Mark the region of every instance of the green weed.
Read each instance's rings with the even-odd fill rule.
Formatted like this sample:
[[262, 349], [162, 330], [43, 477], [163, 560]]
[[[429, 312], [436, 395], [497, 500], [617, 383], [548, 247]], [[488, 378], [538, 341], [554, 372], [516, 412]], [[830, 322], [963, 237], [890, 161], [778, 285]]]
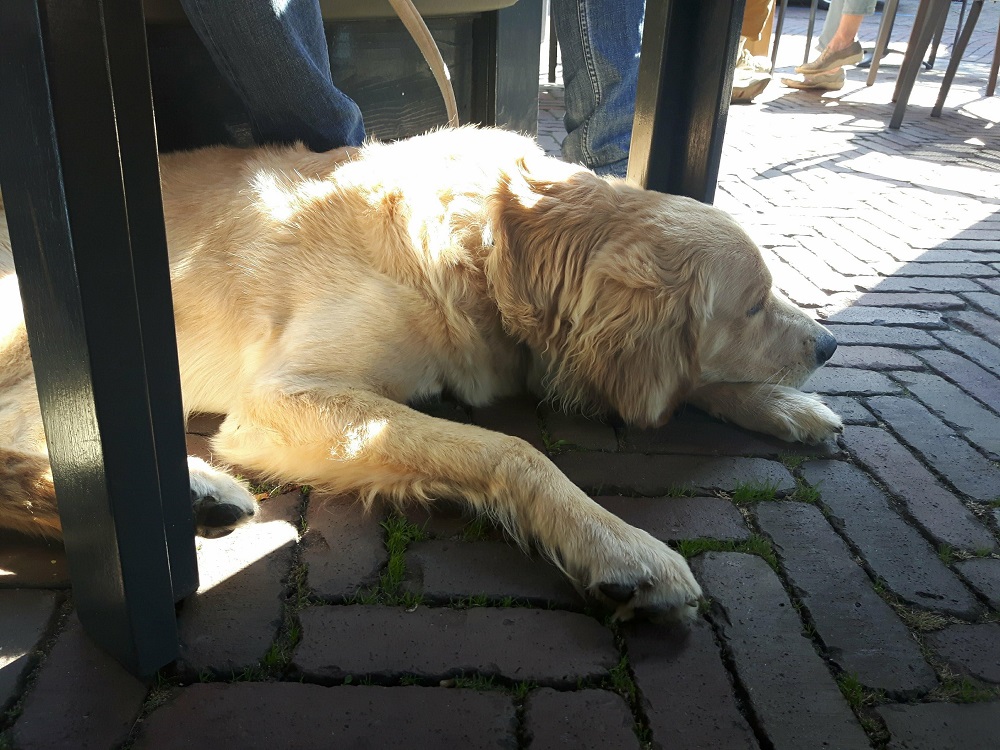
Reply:
[[733, 490], [732, 495], [733, 502], [739, 505], [746, 505], [759, 502], [776, 500], [778, 484], [773, 482], [763, 482], [755, 480], [740, 484]]
[[756, 555], [764, 559], [774, 570], [778, 570], [778, 561], [772, 545], [765, 537], [753, 533], [748, 539], [741, 541], [705, 539], [681, 540], [676, 545], [676, 550], [686, 558], [690, 558], [709, 551], [726, 552], [739, 552]]

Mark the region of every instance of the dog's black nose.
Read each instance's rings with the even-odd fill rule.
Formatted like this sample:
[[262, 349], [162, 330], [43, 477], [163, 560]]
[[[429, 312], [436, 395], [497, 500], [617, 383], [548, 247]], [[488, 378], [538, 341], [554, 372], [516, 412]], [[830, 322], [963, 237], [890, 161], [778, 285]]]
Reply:
[[818, 365], [824, 364], [832, 357], [836, 350], [838, 345], [836, 339], [828, 333], [824, 333], [816, 340], [815, 349], [815, 354]]

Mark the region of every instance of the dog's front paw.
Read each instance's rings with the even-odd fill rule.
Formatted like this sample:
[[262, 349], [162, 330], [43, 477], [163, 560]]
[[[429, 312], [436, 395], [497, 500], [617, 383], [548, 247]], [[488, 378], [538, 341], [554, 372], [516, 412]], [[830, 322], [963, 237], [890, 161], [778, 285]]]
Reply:
[[637, 529], [631, 529], [634, 537], [614, 559], [607, 560], [595, 573], [587, 590], [591, 595], [615, 608], [615, 619], [628, 620], [635, 616], [664, 621], [689, 621], [696, 617], [702, 590], [682, 556], [645, 532]]
[[245, 486], [229, 475], [212, 467], [204, 461], [195, 457], [188, 457], [191, 496], [197, 535], [208, 538], [217, 538], [228, 534], [254, 516], [257, 511], [257, 502]]
[[814, 394], [789, 389], [791, 393], [787, 394], [778, 402], [784, 433], [777, 436], [786, 440], [811, 444], [820, 443], [842, 431], [843, 425], [841, 418], [827, 406]]

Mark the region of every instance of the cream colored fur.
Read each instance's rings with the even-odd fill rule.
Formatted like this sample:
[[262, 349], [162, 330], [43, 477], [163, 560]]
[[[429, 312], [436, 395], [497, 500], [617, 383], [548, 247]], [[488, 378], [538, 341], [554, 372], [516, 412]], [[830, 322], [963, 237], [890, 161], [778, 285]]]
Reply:
[[[185, 409], [227, 414], [213, 449], [224, 461], [288, 481], [413, 503], [455, 497], [501, 521], [518, 538], [535, 542], [583, 589], [612, 601], [622, 617], [637, 609], [689, 614], [701, 593], [684, 560], [667, 546], [602, 509], [524, 441], [476, 427], [439, 420], [408, 408], [406, 402], [447, 391], [475, 406], [528, 387], [570, 407], [617, 413], [635, 425], [659, 425], [686, 398], [725, 419], [792, 440], [821, 441], [840, 427], [839, 419], [813, 396], [795, 390], [816, 366], [814, 348], [823, 328], [771, 292], [771, 278], [752, 241], [726, 214], [690, 200], [643, 191], [546, 157], [529, 139], [499, 131], [467, 128], [434, 133], [399, 143], [317, 154], [293, 147], [243, 151], [221, 148], [163, 157], [162, 178]], [[0, 238], [4, 259], [0, 416], [0, 526], [56, 532], [58, 522], [7, 244]], [[229, 501], [252, 513], [252, 500], [241, 490]]]

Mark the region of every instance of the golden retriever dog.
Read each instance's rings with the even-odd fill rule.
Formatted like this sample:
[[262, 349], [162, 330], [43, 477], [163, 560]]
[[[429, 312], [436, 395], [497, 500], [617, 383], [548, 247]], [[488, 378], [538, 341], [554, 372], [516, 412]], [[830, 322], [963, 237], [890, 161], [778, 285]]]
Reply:
[[[660, 426], [686, 400], [716, 416], [791, 441], [824, 441], [842, 422], [818, 398], [796, 389], [837, 347], [827, 330], [773, 293], [771, 277], [752, 239], [724, 212], [689, 199], [642, 190], [545, 156], [530, 139], [493, 129], [442, 130], [402, 142], [317, 154], [298, 146], [244, 150], [216, 148], [162, 157], [162, 182], [185, 410], [227, 415], [212, 447], [221, 460], [260, 475], [404, 503], [456, 498], [501, 523], [516, 539], [538, 545], [577, 586], [629, 617], [635, 610], [688, 616], [702, 592], [681, 555], [601, 508], [534, 449], [517, 438], [424, 415], [406, 404], [445, 391], [477, 406], [526, 388], [565, 407], [618, 415], [633, 426]], [[59, 524], [8, 242], [0, 238], [5, 283], [0, 395], [0, 526], [55, 535]], [[254, 514], [254, 500], [236, 480], [192, 458], [191, 473], [196, 518], [202, 534], [224, 532]]]

